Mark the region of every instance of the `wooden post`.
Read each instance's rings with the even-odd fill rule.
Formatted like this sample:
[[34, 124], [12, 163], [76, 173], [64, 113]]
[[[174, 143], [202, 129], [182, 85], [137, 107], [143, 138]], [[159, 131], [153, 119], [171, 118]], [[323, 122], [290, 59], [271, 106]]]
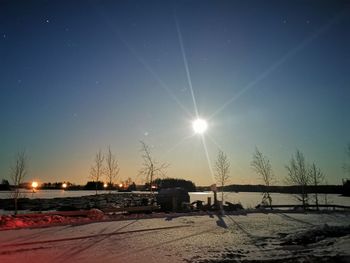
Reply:
[[213, 191], [214, 195], [214, 206], [217, 207], [218, 205], [217, 196], [217, 192], [215, 191]]

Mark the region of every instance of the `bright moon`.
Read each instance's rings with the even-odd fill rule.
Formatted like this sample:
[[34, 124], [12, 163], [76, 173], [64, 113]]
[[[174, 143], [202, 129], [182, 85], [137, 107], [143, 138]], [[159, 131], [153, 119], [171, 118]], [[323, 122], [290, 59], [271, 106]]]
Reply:
[[194, 132], [198, 134], [202, 134], [207, 130], [208, 126], [207, 122], [205, 120], [201, 119], [197, 119], [195, 120], [194, 120], [192, 124]]

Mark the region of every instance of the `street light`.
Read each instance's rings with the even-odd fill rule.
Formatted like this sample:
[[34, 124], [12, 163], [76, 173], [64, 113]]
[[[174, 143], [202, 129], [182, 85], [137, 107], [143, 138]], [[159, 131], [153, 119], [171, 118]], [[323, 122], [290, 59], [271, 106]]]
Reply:
[[37, 187], [38, 187], [38, 183], [35, 181], [33, 181], [31, 185], [32, 186], [32, 190], [34, 193]]

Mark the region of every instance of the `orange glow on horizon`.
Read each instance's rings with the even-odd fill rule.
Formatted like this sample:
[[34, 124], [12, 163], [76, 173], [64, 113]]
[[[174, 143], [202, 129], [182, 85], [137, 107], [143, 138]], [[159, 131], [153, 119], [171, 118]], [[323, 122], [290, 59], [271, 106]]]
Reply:
[[38, 183], [35, 181], [33, 181], [31, 185], [33, 189], [34, 188], [37, 188], [38, 187]]

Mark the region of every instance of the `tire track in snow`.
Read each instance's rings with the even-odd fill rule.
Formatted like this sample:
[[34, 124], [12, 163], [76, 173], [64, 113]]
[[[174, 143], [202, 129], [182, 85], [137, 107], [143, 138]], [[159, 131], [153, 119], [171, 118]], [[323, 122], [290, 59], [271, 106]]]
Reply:
[[105, 236], [109, 236], [127, 234], [137, 233], [142, 232], [155, 231], [172, 229], [190, 227], [189, 225], [178, 225], [176, 226], [163, 227], [144, 229], [139, 229], [127, 231], [116, 232], [101, 234], [90, 235], [74, 237], [68, 238], [54, 239], [38, 241], [29, 242], [15, 243], [5, 244], [0, 246], [0, 248], [13, 247], [23, 246], [39, 244], [43, 244], [61, 242], [79, 240], [100, 237]]

